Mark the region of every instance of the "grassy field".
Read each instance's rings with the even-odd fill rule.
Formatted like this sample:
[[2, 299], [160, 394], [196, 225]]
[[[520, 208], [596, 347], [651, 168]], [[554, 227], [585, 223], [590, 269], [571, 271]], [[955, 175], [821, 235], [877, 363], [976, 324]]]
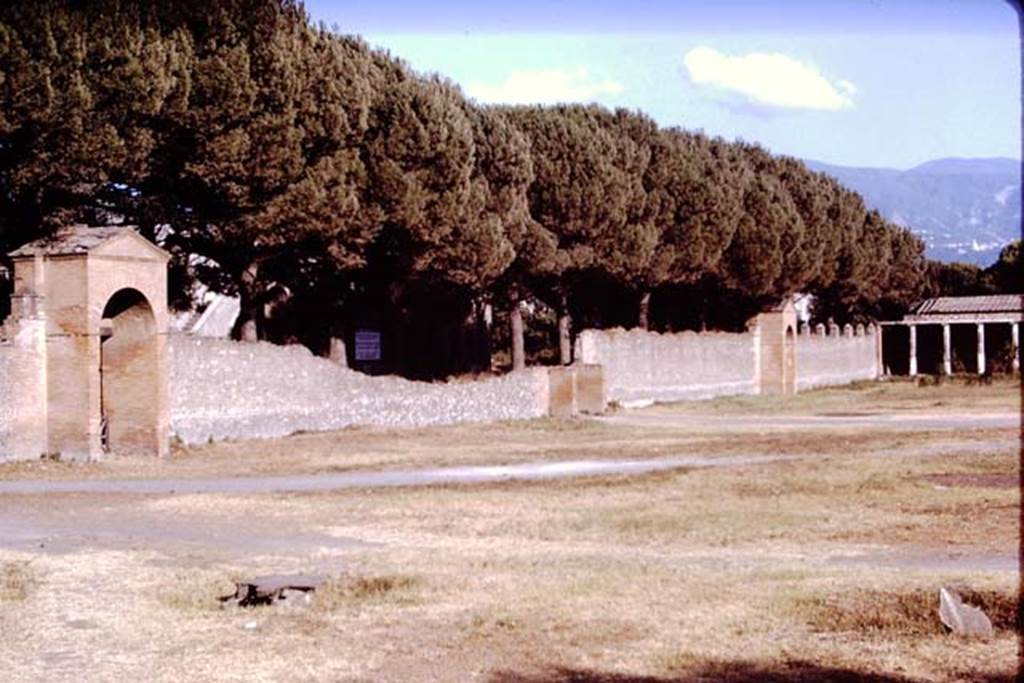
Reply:
[[[650, 475], [301, 494], [136, 496], [0, 496], [0, 536], [7, 524], [38, 525], [45, 548], [0, 546], [0, 668], [6, 680], [428, 680], [517, 682], [814, 681], [1009, 681], [1017, 672], [1016, 573], [1005, 566], [1017, 554], [1020, 514], [1018, 429], [902, 431], [813, 430], [781, 433], [543, 421], [533, 423], [390, 432], [353, 431], [265, 442], [213, 445], [153, 466], [111, 463], [87, 467], [89, 476], [218, 475], [235, 459], [236, 472], [327, 471], [341, 468], [596, 457], [649, 457], [664, 454], [792, 453], [799, 459], [735, 467], [684, 469]], [[1017, 386], [1007, 383], [987, 386], [897, 384], [815, 392], [779, 408], [789, 414], [865, 411], [997, 412], [1018, 407]], [[219, 600], [241, 576], [318, 571], [330, 578], [309, 607], [222, 608]], [[993, 639], [972, 641], [947, 634], [937, 619], [937, 589], [952, 584], [989, 613], [997, 629]], [[648, 411], [762, 416], [775, 406], [764, 400], [737, 399], [682, 406], [655, 406]], [[82, 476], [82, 468], [10, 468], [3, 476]], [[188, 543], [159, 534], [164, 520], [203, 531]]]
[[650, 410], [657, 412], [708, 414], [798, 414], [821, 415], [856, 413], [893, 413], [897, 414], [940, 413], [954, 414], [1020, 411], [1021, 387], [1019, 380], [1007, 377], [985, 378], [970, 376], [951, 378], [922, 376], [915, 379], [897, 378], [876, 382], [862, 382], [804, 392], [785, 397], [759, 396], [729, 397], [698, 402], [685, 402], [658, 406]]

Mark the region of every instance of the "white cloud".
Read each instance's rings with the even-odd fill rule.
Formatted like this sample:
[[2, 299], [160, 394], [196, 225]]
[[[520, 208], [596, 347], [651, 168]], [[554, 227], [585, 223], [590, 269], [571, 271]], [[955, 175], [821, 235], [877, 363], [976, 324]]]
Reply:
[[852, 96], [858, 91], [852, 82], [842, 79], [831, 82], [814, 67], [781, 53], [754, 53], [738, 56], [726, 55], [708, 46], [699, 46], [686, 53], [684, 63], [691, 81], [697, 84], [713, 86], [738, 93], [758, 104], [774, 107], [796, 109], [837, 110], [853, 106]]
[[616, 96], [624, 90], [619, 82], [609, 79], [601, 80], [593, 76], [587, 67], [573, 69], [513, 70], [499, 85], [474, 81], [466, 86], [466, 93], [482, 102], [508, 104], [552, 104], [566, 102], [590, 102], [601, 96]]

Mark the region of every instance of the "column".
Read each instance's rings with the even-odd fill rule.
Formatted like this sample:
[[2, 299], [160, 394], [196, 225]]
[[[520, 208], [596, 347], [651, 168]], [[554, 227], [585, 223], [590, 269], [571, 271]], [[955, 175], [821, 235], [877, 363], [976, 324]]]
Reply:
[[985, 346], [984, 324], [980, 322], [977, 326], [977, 371], [979, 375], [984, 374], [986, 369]]
[[943, 361], [943, 373], [948, 376], [952, 375], [951, 350], [951, 330], [950, 325], [947, 323], [942, 325], [942, 339]]
[[910, 348], [909, 355], [909, 376], [913, 377], [917, 375], [917, 350], [916, 327], [913, 323], [909, 327], [909, 344]]
[[1011, 327], [1012, 345], [1011, 343], [1012, 355], [1012, 368], [1013, 372], [1019, 372], [1020, 368], [1020, 364], [1019, 360], [1020, 356], [1019, 337], [1019, 323], [1015, 322], [1011, 322]]
[[869, 328], [870, 332], [874, 335], [875, 365], [875, 378], [889, 375], [889, 367], [885, 364], [885, 360], [883, 352], [883, 327], [876, 323], [872, 323]]

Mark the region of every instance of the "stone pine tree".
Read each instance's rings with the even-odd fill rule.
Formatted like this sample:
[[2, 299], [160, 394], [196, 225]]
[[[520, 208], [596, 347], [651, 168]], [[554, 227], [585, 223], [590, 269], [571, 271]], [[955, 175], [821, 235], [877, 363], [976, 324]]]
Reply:
[[512, 367], [515, 371], [526, 367], [524, 317], [523, 304], [528, 295], [531, 281], [551, 275], [555, 266], [556, 241], [553, 234], [530, 216], [527, 190], [535, 178], [528, 140], [508, 119], [504, 112], [494, 107], [468, 106], [467, 111], [473, 126], [475, 145], [474, 175], [486, 188], [487, 199], [485, 207], [490, 219], [499, 221], [505, 236], [512, 245], [514, 256], [512, 262], [489, 288], [489, 297], [509, 312]]
[[967, 296], [988, 294], [992, 293], [990, 286], [985, 277], [985, 271], [977, 265], [967, 263], [934, 261], [928, 260], [927, 265], [925, 296], [929, 297], [946, 296]]
[[386, 214], [385, 224], [375, 255], [393, 274], [408, 277], [428, 276], [444, 279], [460, 285], [475, 286], [499, 275], [511, 260], [512, 249], [495, 220], [475, 221], [485, 212], [486, 190], [481, 180], [474, 176], [475, 142], [472, 122], [464, 109], [457, 88], [437, 78], [420, 78], [404, 69], [397, 69], [385, 85], [373, 110], [366, 151], [373, 183], [373, 198]]
[[594, 108], [593, 112], [599, 125], [608, 133], [614, 144], [614, 163], [620, 173], [616, 181], [624, 206], [622, 217], [606, 224], [599, 234], [595, 252], [598, 270], [615, 284], [630, 292], [637, 302], [636, 315], [637, 327], [648, 329], [651, 292], [667, 277], [670, 254], [661, 249], [663, 225], [658, 222], [650, 197], [649, 171], [654, 147], [658, 138], [658, 127], [651, 118], [642, 113], [621, 109], [611, 112]]
[[304, 250], [329, 251], [338, 262], [356, 266], [375, 229], [375, 216], [364, 201], [366, 178], [361, 152], [370, 99], [372, 59], [365, 45], [312, 28], [300, 5], [289, 0], [160, 1], [76, 3], [55, 1], [5, 4], [0, 15], [0, 141], [0, 180], [5, 217], [17, 210], [21, 223], [41, 230], [66, 221], [138, 223], [151, 233], [157, 224], [173, 226], [166, 245], [185, 259], [191, 253], [207, 258], [215, 286], [239, 293], [243, 302], [240, 328], [243, 338], [254, 338], [261, 270], [274, 265], [284, 272]]
[[363, 251], [377, 229], [376, 214], [367, 208], [367, 174], [360, 154], [371, 98], [373, 60], [364, 45], [311, 27], [301, 7], [287, 2], [255, 1], [218, 4], [188, 17], [196, 43], [188, 110], [182, 119], [166, 162], [168, 182], [160, 190], [173, 217], [174, 241], [182, 250], [211, 258], [241, 297], [239, 337], [246, 340], [256, 339], [262, 269], [273, 267], [286, 271], [303, 252], [327, 250], [338, 263], [354, 267], [363, 263]]
[[627, 274], [631, 268], [644, 269], [654, 252], [656, 241], [650, 238], [654, 231], [646, 231], [630, 219], [642, 215], [644, 196], [642, 174], [647, 162], [644, 152], [628, 136], [614, 133], [608, 123], [609, 112], [595, 106], [564, 105], [553, 107], [519, 107], [507, 109], [508, 114], [529, 141], [535, 176], [528, 193], [531, 216], [557, 239], [554, 275], [534, 283], [534, 293], [552, 302], [558, 317], [559, 357], [562, 363], [571, 363], [570, 324], [570, 298], [573, 287], [588, 271], [599, 269], [614, 275]]
[[[814, 318], [820, 321], [831, 319], [839, 323], [852, 322], [864, 322], [881, 317], [891, 317], [910, 305], [925, 291], [927, 271], [923, 242], [908, 230], [888, 223], [877, 211], [864, 211], [860, 223], [847, 225], [852, 234], [841, 246], [833, 277], [819, 289], [815, 290]], [[853, 213], [862, 205], [856, 195], [849, 193], [843, 198]]]
[[855, 302], [857, 295], [857, 284], [861, 278], [860, 271], [864, 268], [857, 244], [862, 238], [864, 221], [867, 211], [860, 196], [841, 186], [835, 179], [828, 178], [831, 200], [827, 209], [828, 223], [831, 227], [828, 242], [832, 258], [823, 258], [817, 279], [810, 289], [815, 298], [814, 318], [820, 322], [835, 318]]
[[[436, 325], [446, 309], [479, 308], [493, 300], [512, 311], [514, 367], [523, 365], [520, 302], [533, 297], [548, 302], [558, 313], [560, 358], [570, 362], [569, 318], [607, 320], [608, 313], [583, 318], [580, 301], [600, 287], [632, 297], [636, 323], [647, 326], [652, 292], [704, 300], [701, 318], [734, 305], [745, 312], [797, 290], [811, 291], [819, 298], [815, 315], [846, 318], [894, 311], [920, 293], [926, 272], [920, 240], [864, 208], [862, 200], [827, 176], [811, 173], [797, 160], [773, 156], [761, 148], [677, 130], [660, 131], [644, 114], [583, 106], [479, 108], [443, 79], [416, 75], [390, 55], [314, 26], [295, 0], [96, 0], [19, 0], [0, 5], [0, 246], [10, 247], [68, 221], [136, 223], [179, 256], [177, 264], [195, 264], [207, 283], [243, 299], [238, 334], [246, 339], [258, 338], [261, 297], [271, 279], [308, 294], [331, 291], [330, 317], [345, 314], [340, 301], [360, 295], [392, 309], [396, 318], [415, 313]], [[1016, 250], [988, 277], [1017, 288]]]
[[137, 205], [138, 189], [154, 172], [153, 157], [165, 142], [170, 128], [165, 123], [184, 114], [188, 106], [194, 50], [191, 37], [181, 26], [165, 25], [146, 3], [110, 2], [77, 3], [55, 0], [13, 1], [0, 5], [0, 246], [5, 252], [14, 245], [69, 222], [108, 222], [123, 215]]
[[1021, 269], [1020, 259], [1021, 241], [1017, 240], [1006, 246], [1001, 250], [997, 262], [985, 270], [985, 277], [991, 288], [996, 292], [1006, 294], [1024, 294], [1024, 273]]
[[797, 291], [812, 274], [816, 265], [804, 255], [804, 223], [800, 210], [779, 171], [778, 161], [760, 146], [742, 145], [741, 149], [751, 169], [753, 180], [747, 187], [744, 196], [745, 214], [729, 248], [728, 269], [732, 282], [746, 290], [747, 295], [757, 301], [769, 302]]
[[743, 196], [744, 211], [724, 258], [724, 280], [730, 286], [743, 292], [746, 297], [759, 302], [767, 303], [779, 294], [778, 283], [786, 267], [786, 255], [782, 238], [785, 233], [783, 227], [786, 223], [798, 221], [799, 217], [777, 180], [769, 176], [758, 176], [750, 183]]
[[899, 316], [919, 301], [927, 285], [927, 261], [924, 255], [925, 247], [923, 241], [908, 229], [885, 222], [885, 230], [889, 242], [888, 249], [890, 256], [881, 291], [874, 299], [874, 304], [866, 312], [872, 318], [892, 319]]
[[[515, 221], [516, 208], [505, 195], [504, 185], [511, 181], [502, 179], [495, 168], [478, 165], [477, 142], [485, 135], [470, 105], [455, 86], [437, 77], [421, 77], [400, 64], [389, 72], [372, 111], [366, 149], [374, 202], [381, 207], [385, 218], [382, 230], [372, 246], [364, 285], [378, 308], [388, 308], [396, 318], [396, 336], [441, 335], [445, 329], [463, 327], [475, 309], [477, 317], [489, 288], [515, 258], [515, 248], [506, 231]], [[435, 367], [416, 368], [423, 375], [459, 370], [462, 360], [449, 349], [437, 349], [453, 358]]]
[[788, 292], [803, 291], [820, 277], [820, 271], [836, 252], [834, 247], [839, 241], [829, 234], [832, 227], [829, 223], [828, 212], [831, 196], [829, 184], [825, 176], [811, 171], [799, 160], [789, 157], [775, 157], [773, 165], [775, 174], [789, 196], [800, 218], [798, 234], [791, 228], [783, 243], [786, 254], [786, 267], [780, 288]]
[[[736, 170], [737, 163], [726, 154], [728, 147], [723, 141], [676, 129], [668, 129], [660, 132], [652, 144], [652, 157], [645, 180], [652, 219], [660, 228], [660, 239], [654, 266], [657, 270], [653, 285], [692, 286], [703, 277], [718, 271], [723, 252], [730, 244], [742, 211], [742, 177]], [[645, 327], [642, 315], [640, 327]]]

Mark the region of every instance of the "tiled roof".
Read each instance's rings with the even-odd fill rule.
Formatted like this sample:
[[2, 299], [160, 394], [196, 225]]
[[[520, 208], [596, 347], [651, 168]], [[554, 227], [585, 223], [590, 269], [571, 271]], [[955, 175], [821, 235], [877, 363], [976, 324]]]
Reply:
[[1020, 312], [1024, 311], [1024, 295], [1016, 294], [1002, 295], [955, 297], [940, 297], [925, 300], [914, 309], [913, 314], [918, 315], [963, 314], [968, 313], [991, 313]]
[[58, 230], [54, 235], [31, 242], [22, 246], [10, 253], [10, 257], [27, 257], [39, 255], [66, 255], [86, 253], [103, 243], [128, 231], [135, 232], [132, 228], [120, 226], [98, 227], [90, 227], [77, 225]]

